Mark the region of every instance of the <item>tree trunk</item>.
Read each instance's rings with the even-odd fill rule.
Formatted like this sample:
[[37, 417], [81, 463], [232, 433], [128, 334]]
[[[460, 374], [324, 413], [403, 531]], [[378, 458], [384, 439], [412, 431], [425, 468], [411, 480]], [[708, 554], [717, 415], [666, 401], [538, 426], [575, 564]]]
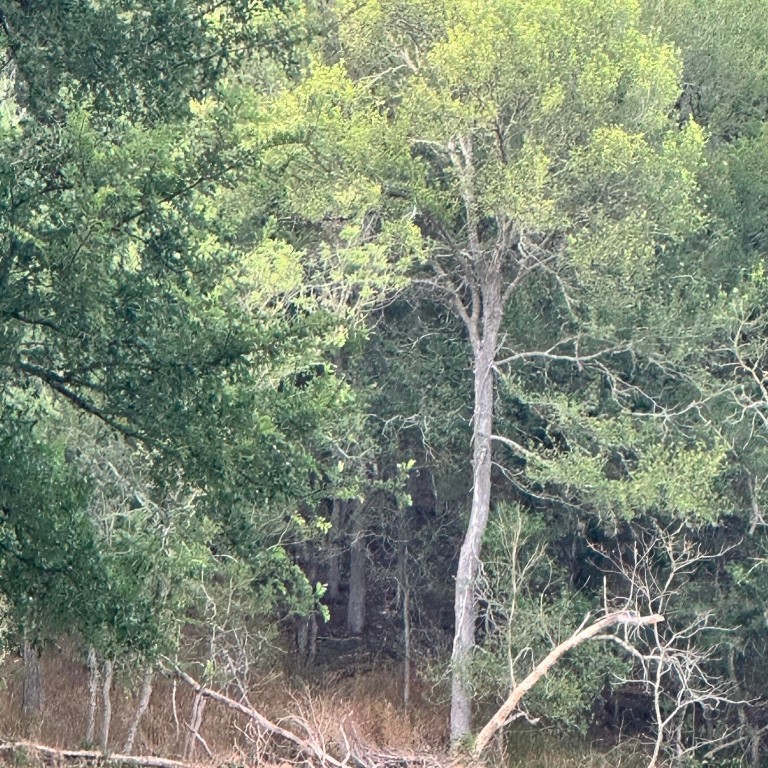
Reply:
[[466, 738], [471, 733], [472, 719], [472, 698], [468, 677], [468, 665], [475, 643], [475, 626], [477, 614], [475, 589], [480, 565], [480, 553], [490, 511], [494, 385], [493, 370], [499, 331], [503, 313], [501, 290], [501, 271], [488, 264], [488, 273], [482, 287], [482, 335], [477, 335], [477, 329], [470, 329], [474, 361], [473, 458], [473, 485], [472, 502], [467, 530], [461, 549], [456, 575], [454, 613], [455, 623], [452, 656], [452, 680], [450, 736], [454, 743]]
[[308, 616], [297, 616], [295, 620], [296, 632], [296, 644], [300, 664], [305, 667], [309, 667], [313, 666], [316, 659], [317, 651], [318, 621], [318, 612], [313, 610]]
[[96, 718], [98, 699], [98, 691], [100, 683], [100, 678], [99, 665], [95, 649], [92, 645], [89, 650], [88, 658], [89, 678], [89, 697], [86, 736], [85, 741], [89, 747], [94, 744], [95, 734]]
[[350, 566], [349, 591], [347, 613], [347, 630], [354, 635], [360, 635], [364, 631], [366, 623], [366, 573], [368, 556], [361, 510], [357, 501], [351, 501], [355, 506], [352, 525], [352, 539], [350, 547]]
[[330, 542], [328, 560], [328, 573], [326, 597], [330, 602], [334, 602], [338, 601], [339, 597], [341, 577], [341, 549], [339, 545], [339, 538], [343, 522], [343, 517], [341, 508], [343, 501], [334, 498], [331, 517]]
[[152, 692], [154, 671], [149, 665], [144, 672], [137, 708], [130, 726], [128, 735], [123, 748], [123, 754], [128, 755], [132, 753], [135, 740], [141, 720], [147, 709], [149, 704]]
[[193, 760], [196, 752], [197, 744], [199, 733], [202, 723], [206, 700], [202, 691], [198, 690], [195, 695], [193, 703], [188, 735], [184, 753], [185, 762]]
[[401, 539], [398, 549], [399, 588], [401, 593], [401, 601], [403, 629], [403, 706], [406, 711], [410, 709], [411, 699], [411, 634], [410, 611], [410, 588], [408, 576], [408, 548], [404, 538], [401, 525]]
[[22, 700], [22, 712], [25, 719], [39, 718], [42, 710], [43, 698], [42, 678], [39, 654], [36, 648], [25, 637], [22, 651], [24, 670]]
[[111, 700], [111, 692], [114, 668], [114, 662], [108, 659], [104, 661], [103, 668], [102, 703], [103, 708], [100, 738], [100, 747], [102, 754], [107, 754], [111, 722], [112, 711]]

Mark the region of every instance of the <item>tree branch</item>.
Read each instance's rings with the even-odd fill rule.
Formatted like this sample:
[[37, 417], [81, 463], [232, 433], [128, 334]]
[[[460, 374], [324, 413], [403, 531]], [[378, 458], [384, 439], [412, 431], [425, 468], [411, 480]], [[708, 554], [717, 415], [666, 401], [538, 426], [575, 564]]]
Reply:
[[541, 661], [521, 683], [514, 687], [507, 699], [478, 734], [472, 752], [473, 758], [479, 758], [497, 732], [506, 725], [523, 697], [557, 662], [567, 652], [589, 639], [599, 635], [608, 627], [618, 624], [633, 626], [655, 625], [665, 620], [660, 614], [642, 616], [632, 611], [618, 611], [605, 616], [585, 628], [580, 628], [570, 637], [551, 650], [549, 654]]
[[130, 765], [142, 768], [190, 768], [190, 764], [180, 761], [152, 756], [139, 756], [115, 754], [105, 757], [101, 751], [75, 750], [62, 750], [31, 742], [21, 741], [0, 744], [0, 754], [7, 753], [13, 756], [20, 756], [25, 753], [32, 752], [49, 759], [51, 765], [71, 764], [76, 765], [112, 765], [117, 766]]
[[170, 669], [164, 669], [164, 671], [182, 680], [203, 696], [218, 702], [231, 709], [245, 715], [271, 734], [278, 736], [292, 743], [301, 755], [315, 758], [320, 766], [331, 766], [331, 768], [344, 768], [343, 764], [326, 752], [321, 745], [302, 738], [293, 732], [273, 723], [257, 711], [203, 685], [181, 670], [171, 660], [165, 659], [166, 663], [170, 665]]
[[127, 426], [105, 412], [95, 404], [75, 392], [67, 386], [67, 379], [51, 371], [29, 363], [20, 361], [15, 364], [17, 368], [25, 373], [38, 379], [63, 396], [81, 410], [94, 416], [126, 437], [136, 439], [146, 444], [149, 440], [148, 436]]

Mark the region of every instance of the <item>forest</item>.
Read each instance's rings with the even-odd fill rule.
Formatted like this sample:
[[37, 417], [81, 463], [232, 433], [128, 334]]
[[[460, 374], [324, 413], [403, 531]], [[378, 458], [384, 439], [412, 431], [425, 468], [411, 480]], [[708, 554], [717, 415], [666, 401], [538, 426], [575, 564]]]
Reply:
[[188, 765], [371, 768], [762, 766], [768, 764], [768, 5], [767, 0], [0, 0], [0, 758], [15, 766], [105, 764], [179, 768]]

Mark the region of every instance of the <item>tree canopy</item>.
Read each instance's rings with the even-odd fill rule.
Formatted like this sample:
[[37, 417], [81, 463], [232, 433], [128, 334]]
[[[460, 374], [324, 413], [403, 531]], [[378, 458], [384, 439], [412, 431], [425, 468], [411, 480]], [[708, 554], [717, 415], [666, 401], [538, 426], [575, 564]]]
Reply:
[[[452, 741], [471, 740], [479, 713], [578, 637], [592, 637], [583, 614], [635, 633], [612, 646], [574, 646], [567, 664], [519, 712], [583, 729], [590, 703], [620, 677], [639, 685], [638, 658], [656, 660], [654, 685], [645, 668], [643, 695], [655, 705], [655, 753], [707, 755], [697, 740], [697, 713], [717, 709], [724, 724], [717, 737], [759, 758], [765, 733], [764, 674], [747, 675], [750, 655], [763, 654], [766, 458], [765, 172], [768, 162], [765, 98], [765, 3], [633, 0], [342, 0], [326, 3], [259, 0], [6, 0], [0, 10], [0, 584], [12, 637], [37, 646], [68, 632], [108, 660], [152, 666], [163, 654], [183, 661], [188, 638], [208, 632], [211, 669], [222, 662], [214, 648], [234, 625], [292, 627], [304, 661], [315, 661], [318, 627], [364, 639], [373, 607], [403, 624], [382, 640], [404, 657], [408, 690], [416, 636], [448, 671]], [[730, 692], [717, 701], [657, 659], [682, 659], [686, 637], [702, 681], [729, 680]], [[731, 632], [711, 643], [710, 616]], [[222, 615], [216, 605], [224, 583], [232, 586]]]

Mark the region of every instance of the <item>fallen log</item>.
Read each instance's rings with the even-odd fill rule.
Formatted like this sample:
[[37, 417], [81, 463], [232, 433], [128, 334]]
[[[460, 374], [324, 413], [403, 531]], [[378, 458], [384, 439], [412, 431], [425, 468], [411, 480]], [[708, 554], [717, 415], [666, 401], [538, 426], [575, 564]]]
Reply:
[[24, 741], [0, 743], [0, 759], [6, 755], [16, 757], [22, 753], [29, 755], [31, 753], [46, 759], [47, 765], [66, 765], [71, 763], [91, 765], [111, 766], [130, 765], [139, 768], [191, 768], [191, 764], [175, 760], [151, 756], [144, 756], [117, 754], [105, 754], [101, 751], [83, 750], [69, 750], [59, 749], [36, 743]]

